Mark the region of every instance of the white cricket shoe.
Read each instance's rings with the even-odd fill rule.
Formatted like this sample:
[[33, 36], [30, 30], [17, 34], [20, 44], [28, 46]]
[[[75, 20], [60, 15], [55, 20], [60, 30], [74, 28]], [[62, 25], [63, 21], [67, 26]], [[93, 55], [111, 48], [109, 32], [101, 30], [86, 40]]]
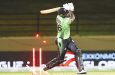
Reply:
[[78, 70], [77, 74], [87, 74], [87, 71], [83, 70], [79, 71]]

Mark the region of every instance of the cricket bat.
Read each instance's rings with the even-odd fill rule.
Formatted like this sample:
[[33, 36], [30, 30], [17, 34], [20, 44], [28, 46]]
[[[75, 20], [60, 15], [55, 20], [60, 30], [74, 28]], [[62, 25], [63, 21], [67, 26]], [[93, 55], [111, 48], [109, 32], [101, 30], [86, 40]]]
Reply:
[[57, 11], [62, 7], [57, 7], [55, 8], [54, 8], [43, 10], [40, 11], [41, 14], [47, 14], [52, 13]]

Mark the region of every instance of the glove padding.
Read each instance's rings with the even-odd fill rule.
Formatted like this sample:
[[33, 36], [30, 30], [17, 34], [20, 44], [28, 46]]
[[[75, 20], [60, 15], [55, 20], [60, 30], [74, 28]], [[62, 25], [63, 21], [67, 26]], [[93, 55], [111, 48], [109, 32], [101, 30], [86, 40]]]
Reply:
[[69, 9], [70, 11], [74, 11], [74, 7], [73, 3], [68, 3]]
[[67, 4], [63, 4], [63, 8], [65, 8], [67, 10], [74, 11], [74, 7], [73, 3], [65, 3]]
[[63, 4], [63, 8], [67, 9], [65, 10], [70, 10], [70, 8], [68, 4], [66, 3], [67, 4]]

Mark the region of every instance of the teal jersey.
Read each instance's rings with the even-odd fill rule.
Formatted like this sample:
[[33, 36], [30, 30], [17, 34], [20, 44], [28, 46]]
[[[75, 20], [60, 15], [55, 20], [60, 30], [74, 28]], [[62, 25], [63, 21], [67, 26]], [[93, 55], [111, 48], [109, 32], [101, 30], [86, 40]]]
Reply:
[[64, 18], [58, 15], [56, 19], [57, 25], [57, 38], [59, 38], [68, 39], [70, 36], [70, 28], [71, 20], [68, 18]]

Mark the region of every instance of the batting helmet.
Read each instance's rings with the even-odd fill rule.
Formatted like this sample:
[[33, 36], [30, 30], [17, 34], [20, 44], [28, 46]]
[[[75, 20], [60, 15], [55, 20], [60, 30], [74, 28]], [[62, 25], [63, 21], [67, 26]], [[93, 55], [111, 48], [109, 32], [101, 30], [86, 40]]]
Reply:
[[68, 12], [69, 14], [69, 11], [63, 8], [60, 8], [58, 11], [58, 15], [61, 15], [66, 16], [67, 14]]

